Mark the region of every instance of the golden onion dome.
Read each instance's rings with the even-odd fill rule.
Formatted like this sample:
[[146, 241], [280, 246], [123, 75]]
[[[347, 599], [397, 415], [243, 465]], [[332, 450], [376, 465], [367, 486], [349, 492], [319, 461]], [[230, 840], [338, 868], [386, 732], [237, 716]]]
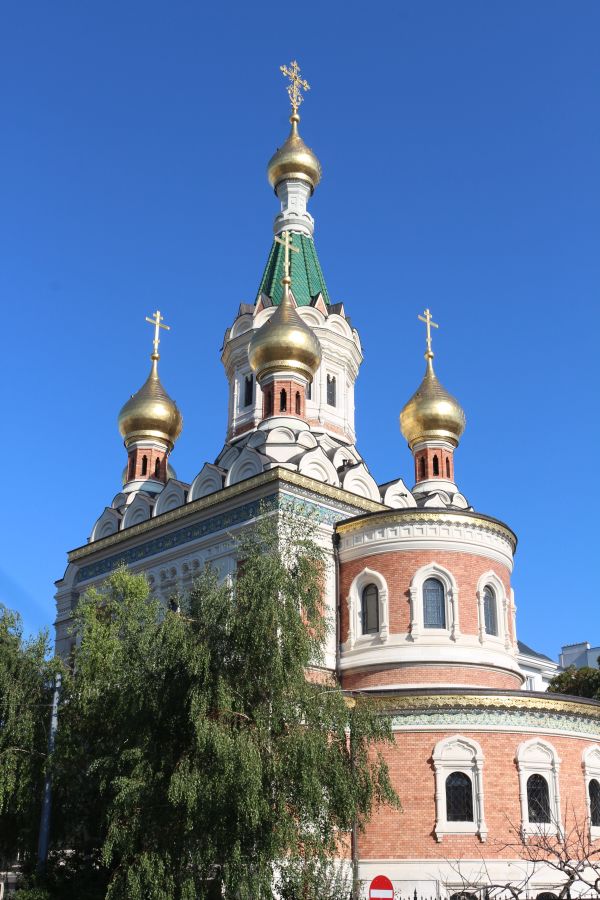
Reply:
[[282, 180], [299, 180], [310, 184], [311, 194], [320, 181], [322, 173], [320, 162], [314, 153], [304, 142], [300, 136], [298, 130], [299, 115], [295, 113], [289, 118], [292, 126], [289, 136], [282, 147], [278, 149], [269, 162], [267, 170], [269, 181], [274, 190]]
[[401, 411], [400, 416], [400, 428], [411, 449], [418, 443], [436, 440], [449, 442], [456, 447], [465, 429], [466, 419], [464, 411], [459, 403], [439, 382], [433, 369], [432, 361], [433, 353], [426, 354], [427, 364], [425, 376], [420, 386]]
[[152, 365], [150, 373], [144, 384], [123, 406], [118, 416], [118, 426], [127, 448], [134, 441], [158, 439], [168, 444], [170, 451], [181, 432], [183, 423], [181, 414], [176, 404], [169, 396], [162, 385], [158, 375], [158, 354], [152, 354]]
[[282, 370], [290, 370], [302, 375], [311, 383], [321, 361], [321, 349], [319, 341], [312, 329], [305, 324], [294, 307], [287, 282], [285, 283], [282, 300], [272, 317], [255, 331], [251, 339], [248, 350], [250, 365], [259, 380], [271, 372]]

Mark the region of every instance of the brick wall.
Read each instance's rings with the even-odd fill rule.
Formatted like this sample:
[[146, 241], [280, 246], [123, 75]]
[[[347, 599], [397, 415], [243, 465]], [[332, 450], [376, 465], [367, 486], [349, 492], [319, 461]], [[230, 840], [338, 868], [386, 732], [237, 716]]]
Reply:
[[[460, 733], [480, 744], [484, 755], [483, 778], [485, 818], [489, 833], [485, 844], [475, 835], [445, 835], [441, 843], [437, 843], [434, 833], [436, 818], [432, 753], [437, 742], [454, 732], [441, 731], [437, 732], [396, 732], [395, 745], [382, 748], [394, 786], [401, 799], [404, 811], [398, 812], [385, 807], [379, 808], [359, 840], [359, 854], [362, 859], [442, 859], [513, 858], [519, 854], [503, 845], [516, 843], [511, 830], [511, 823], [518, 828], [521, 821], [518, 772], [515, 759], [519, 744], [533, 737], [532, 733], [486, 733], [465, 731]], [[582, 761], [583, 750], [594, 743], [590, 740], [552, 735], [534, 735], [541, 737], [553, 746], [561, 760], [559, 779], [563, 824], [573, 825], [575, 815], [581, 824], [586, 822], [587, 811]]]
[[519, 676], [484, 666], [464, 666], [444, 664], [443, 668], [438, 665], [408, 665], [385, 667], [375, 667], [359, 672], [343, 673], [342, 684], [346, 690], [356, 690], [397, 685], [453, 685], [488, 687], [496, 689], [518, 690], [523, 682]]
[[[479, 631], [478, 601], [476, 592], [478, 580], [484, 573], [493, 570], [501, 580], [508, 595], [510, 591], [510, 574], [506, 566], [474, 553], [451, 552], [436, 550], [386, 552], [344, 562], [340, 565], [340, 586], [342, 602], [342, 618], [341, 629], [342, 641], [346, 641], [348, 634], [348, 610], [346, 601], [352, 581], [366, 567], [380, 573], [386, 580], [389, 591], [390, 634], [408, 632], [410, 627], [410, 585], [416, 571], [426, 565], [434, 562], [449, 570], [455, 578], [459, 591], [459, 609], [460, 629], [463, 634], [477, 635]], [[512, 621], [509, 615], [509, 628], [512, 639]]]

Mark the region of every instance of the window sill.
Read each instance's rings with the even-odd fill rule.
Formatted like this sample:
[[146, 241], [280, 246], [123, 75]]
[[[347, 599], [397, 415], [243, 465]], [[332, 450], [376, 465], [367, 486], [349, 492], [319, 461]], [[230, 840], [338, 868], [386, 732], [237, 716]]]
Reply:
[[382, 634], [381, 630], [377, 632], [369, 634], [360, 634], [356, 639], [354, 643], [354, 648], [380, 644], [384, 643], [385, 639]]
[[488, 832], [485, 826], [481, 827], [473, 822], [444, 822], [436, 825], [435, 834], [437, 842], [441, 843], [444, 836], [459, 835], [477, 835], [483, 843], [486, 841]]
[[521, 829], [523, 836], [532, 837], [539, 836], [560, 835], [562, 828], [552, 823], [532, 823], [528, 822], [522, 824]]

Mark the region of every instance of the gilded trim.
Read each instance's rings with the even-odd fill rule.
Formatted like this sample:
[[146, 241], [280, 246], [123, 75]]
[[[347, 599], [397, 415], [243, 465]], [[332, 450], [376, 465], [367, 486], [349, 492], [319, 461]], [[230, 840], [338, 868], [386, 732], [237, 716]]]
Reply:
[[[544, 696], [532, 695], [524, 691], [518, 691], [511, 694], [430, 694], [415, 694], [405, 695], [392, 693], [388, 696], [375, 695], [381, 706], [391, 710], [413, 710], [487, 708], [518, 710], [536, 710], [587, 716], [600, 720], [600, 701], [583, 701], [579, 698], [567, 699], [559, 699], [562, 695]], [[365, 691], [363, 696], [368, 695]]]
[[305, 489], [324, 498], [340, 502], [354, 508], [363, 509], [368, 512], [386, 511], [386, 506], [335, 487], [323, 484], [312, 478], [277, 467], [198, 499], [109, 536], [74, 549], [68, 553], [68, 561], [71, 563], [105, 549], [124, 542], [139, 535], [143, 535], [166, 524], [177, 521], [187, 516], [223, 503], [242, 494], [277, 481]]
[[509, 527], [498, 521], [474, 512], [448, 512], [444, 510], [437, 511], [416, 509], [397, 509], [392, 511], [386, 509], [380, 513], [360, 515], [349, 521], [341, 522], [337, 527], [337, 531], [341, 534], [347, 534], [369, 528], [375, 528], [390, 525], [399, 525], [407, 523], [436, 522], [441, 522], [460, 525], [471, 524], [476, 527], [498, 535], [508, 542], [514, 552], [517, 542], [517, 537]]

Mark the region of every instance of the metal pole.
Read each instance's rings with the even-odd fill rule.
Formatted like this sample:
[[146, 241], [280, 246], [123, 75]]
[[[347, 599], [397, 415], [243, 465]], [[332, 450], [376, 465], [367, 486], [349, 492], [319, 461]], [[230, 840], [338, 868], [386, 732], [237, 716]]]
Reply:
[[[52, 789], [50, 772], [48, 768], [45, 779], [38, 845], [37, 866], [38, 872], [42, 872], [46, 865], [48, 853], [50, 821], [51, 811]], [[58, 707], [61, 684], [61, 674], [56, 675], [52, 705], [48, 743], [48, 763], [54, 750], [56, 732], [58, 725]]]

